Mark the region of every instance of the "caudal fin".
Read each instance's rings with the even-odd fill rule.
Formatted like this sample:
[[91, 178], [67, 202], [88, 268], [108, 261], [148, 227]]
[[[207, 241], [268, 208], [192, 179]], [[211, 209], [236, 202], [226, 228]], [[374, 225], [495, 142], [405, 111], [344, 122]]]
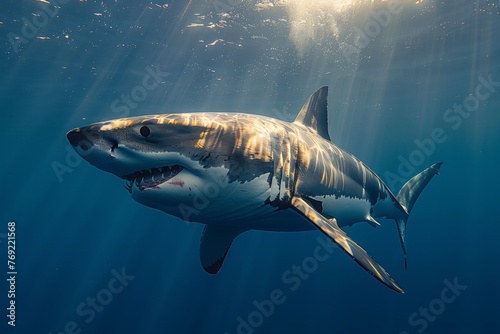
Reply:
[[442, 162], [432, 165], [415, 176], [405, 183], [399, 192], [396, 197], [398, 201], [406, 210], [408, 214], [406, 217], [397, 219], [396, 220], [398, 231], [405, 259], [405, 270], [407, 266], [405, 239], [406, 224], [410, 213], [418, 197], [433, 177], [435, 175], [439, 175], [439, 170], [442, 164]]

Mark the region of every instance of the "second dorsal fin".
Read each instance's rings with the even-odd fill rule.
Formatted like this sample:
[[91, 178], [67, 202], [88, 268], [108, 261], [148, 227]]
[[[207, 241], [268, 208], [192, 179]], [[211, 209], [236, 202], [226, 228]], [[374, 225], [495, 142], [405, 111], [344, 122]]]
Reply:
[[325, 139], [330, 140], [330, 137], [328, 131], [328, 114], [327, 107], [328, 87], [324, 85], [311, 95], [303, 106], [295, 120], [294, 123], [298, 123], [310, 128]]

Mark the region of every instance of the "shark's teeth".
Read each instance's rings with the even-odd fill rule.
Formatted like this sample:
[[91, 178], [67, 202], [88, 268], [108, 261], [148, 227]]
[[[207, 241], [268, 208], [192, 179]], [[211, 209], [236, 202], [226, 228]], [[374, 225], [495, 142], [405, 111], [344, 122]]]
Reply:
[[135, 185], [141, 191], [145, 189], [152, 188], [158, 188], [158, 184], [159, 185], [169, 180], [175, 176], [181, 171], [182, 171], [183, 167], [179, 165], [172, 166], [165, 166], [160, 168], [156, 168], [146, 169], [124, 176], [121, 178], [128, 180], [127, 186], [127, 190], [131, 193], [132, 189], [132, 185]]

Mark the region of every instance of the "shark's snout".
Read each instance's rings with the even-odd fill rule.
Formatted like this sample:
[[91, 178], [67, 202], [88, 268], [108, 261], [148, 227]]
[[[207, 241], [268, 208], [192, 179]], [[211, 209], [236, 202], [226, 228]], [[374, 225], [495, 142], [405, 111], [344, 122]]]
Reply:
[[83, 128], [77, 128], [72, 130], [67, 133], [67, 138], [71, 145], [76, 149], [80, 149], [85, 152], [89, 150], [95, 146], [100, 146], [104, 150], [110, 150], [112, 153], [118, 146], [118, 141], [112, 137], [104, 136], [94, 129], [90, 127], [85, 127]]
[[91, 141], [89, 141], [87, 137], [79, 128], [71, 130], [67, 134], [67, 138], [71, 145], [76, 148], [80, 148], [85, 151], [87, 151], [93, 145]]
[[[90, 125], [73, 129], [66, 134], [68, 140], [77, 153], [85, 160], [99, 169], [109, 172], [129, 182], [127, 188], [131, 194], [134, 187], [139, 191], [152, 189], [159, 190], [162, 184], [176, 185], [185, 184], [181, 177], [189, 174], [188, 170], [192, 170], [192, 160], [184, 157], [178, 152], [168, 151], [168, 147], [162, 151], [159, 147], [155, 147], [155, 142], [150, 140], [152, 136], [150, 127], [141, 123], [118, 120]], [[160, 128], [155, 128], [156, 138], [160, 137]]]
[[70, 131], [66, 134], [68, 140], [77, 153], [86, 161], [100, 169], [114, 174], [120, 177], [123, 175], [127, 175], [135, 170], [133, 166], [129, 166], [129, 161], [122, 155], [117, 155], [115, 150], [119, 145], [118, 141], [109, 134], [102, 134], [97, 127], [92, 125], [87, 127], [77, 128]]

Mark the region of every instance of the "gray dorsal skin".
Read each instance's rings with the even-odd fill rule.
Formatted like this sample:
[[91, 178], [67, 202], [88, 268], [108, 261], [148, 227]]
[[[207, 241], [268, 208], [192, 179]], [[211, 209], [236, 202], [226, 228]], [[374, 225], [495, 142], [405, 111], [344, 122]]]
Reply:
[[213, 274], [218, 273], [223, 263], [233, 241], [237, 236], [247, 230], [237, 227], [231, 227], [220, 225], [206, 225], [202, 234], [200, 241], [200, 258], [202, 265], [206, 272]]
[[327, 107], [328, 87], [322, 87], [312, 94], [303, 106], [294, 122], [296, 124], [301, 124], [311, 129], [326, 140], [331, 141], [328, 130], [328, 112]]

